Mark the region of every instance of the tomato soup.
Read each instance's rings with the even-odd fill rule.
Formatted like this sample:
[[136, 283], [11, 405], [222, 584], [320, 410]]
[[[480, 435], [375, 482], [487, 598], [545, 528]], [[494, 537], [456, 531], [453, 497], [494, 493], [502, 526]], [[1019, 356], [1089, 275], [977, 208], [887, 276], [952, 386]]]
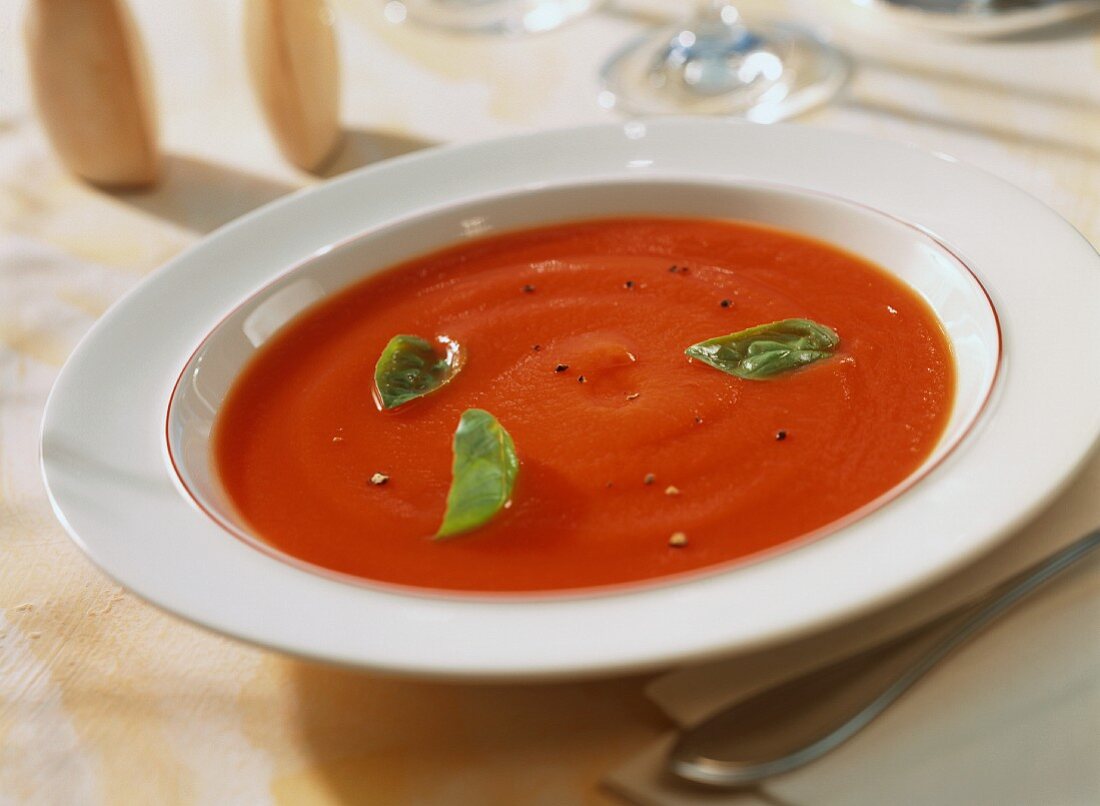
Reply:
[[[940, 323], [916, 293], [878, 267], [824, 243], [760, 226], [716, 220], [627, 218], [568, 223], [475, 240], [392, 267], [325, 300], [288, 323], [260, 349], [230, 391], [214, 429], [215, 462], [224, 490], [257, 537], [307, 563], [370, 580], [438, 590], [490, 592], [556, 591], [650, 580], [749, 558], [832, 525], [896, 487], [927, 458], [947, 425], [954, 393], [954, 359]], [[445, 540], [433, 539], [443, 517], [452, 478], [452, 439], [464, 410], [490, 411], [513, 438], [519, 465], [510, 504], [482, 527]], [[704, 340], [793, 316], [823, 323], [840, 337], [834, 355], [761, 381], [739, 378], [685, 357], [685, 348]], [[375, 362], [396, 333], [448, 339], [463, 347], [462, 371], [438, 390], [392, 410], [381, 411], [373, 390]]]

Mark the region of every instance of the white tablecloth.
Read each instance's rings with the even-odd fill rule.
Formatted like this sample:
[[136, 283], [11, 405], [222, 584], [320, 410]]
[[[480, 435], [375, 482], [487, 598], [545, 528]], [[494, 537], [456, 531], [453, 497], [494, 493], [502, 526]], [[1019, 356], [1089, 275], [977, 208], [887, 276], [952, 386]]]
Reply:
[[[213, 636], [136, 601], [96, 571], [70, 542], [50, 513], [37, 469], [37, 427], [48, 388], [77, 339], [112, 301], [169, 257], [227, 220], [313, 180], [280, 161], [249, 93], [241, 50], [239, 2], [132, 0], [154, 71], [166, 171], [160, 187], [148, 194], [107, 194], [76, 182], [57, 166], [33, 120], [19, 35], [22, 1], [0, 0], [0, 803], [593, 803], [613, 800], [598, 782], [671, 725], [644, 696], [647, 677], [540, 687], [475, 687], [388, 680], [290, 659]], [[854, 742], [816, 776], [781, 785], [776, 795], [798, 803], [1057, 804], [1100, 802], [1095, 763], [1098, 735], [1096, 641], [1099, 567], [1091, 569], [974, 645], [876, 727], [887, 740]], [[746, 3], [743, 12], [790, 14], [832, 33], [856, 58], [858, 72], [846, 98], [799, 121], [803, 125], [872, 133], [948, 153], [991, 170], [1045, 200], [1093, 240], [1100, 243], [1100, 37], [1095, 26], [999, 42], [951, 42], [892, 27], [847, 1]], [[376, 0], [335, 0], [344, 72], [344, 119], [350, 135], [333, 173], [430, 144], [617, 119], [595, 103], [595, 72], [605, 56], [649, 19], [683, 9], [679, 0], [621, 3], [557, 32], [525, 40], [460, 39], [384, 22]], [[683, 716], [684, 705], [663, 700], [669, 712]]]

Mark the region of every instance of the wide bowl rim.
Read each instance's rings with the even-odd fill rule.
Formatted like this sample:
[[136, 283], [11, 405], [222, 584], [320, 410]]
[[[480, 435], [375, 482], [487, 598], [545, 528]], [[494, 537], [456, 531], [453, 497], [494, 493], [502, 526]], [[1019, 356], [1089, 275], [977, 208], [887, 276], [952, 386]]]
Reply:
[[[1100, 313], [1100, 261], [1094, 248], [1058, 214], [1003, 180], [942, 155], [879, 139], [823, 129], [684, 118], [554, 130], [427, 150], [367, 168], [274, 202], [218, 230], [159, 269], [110, 309], [77, 346], [54, 384], [44, 412], [40, 456], [45, 485], [56, 514], [77, 545], [106, 573], [148, 601], [201, 625], [250, 642], [307, 657], [380, 671], [455, 679], [544, 679], [612, 674], [698, 660], [771, 646], [876, 609], [955, 571], [990, 549], [1049, 504], [1085, 462], [1100, 435], [1100, 356], [1081, 324]], [[195, 519], [206, 519], [179, 496], [163, 459], [162, 417], [177, 370], [211, 324], [211, 316], [180, 305], [210, 280], [221, 300], [241, 300], [271, 260], [291, 263], [340, 238], [342, 230], [434, 197], [462, 198], [481, 186], [531, 186], [557, 177], [628, 175], [640, 156], [649, 159], [648, 174], [773, 179], [858, 200], [920, 227], [946, 244], [982, 277], [1001, 320], [1004, 343], [1003, 369], [989, 412], [972, 440], [949, 460], [951, 484], [924, 485], [927, 508], [916, 512], [906, 497], [862, 522], [869, 525], [889, 510], [904, 533], [891, 533], [892, 553], [856, 528], [845, 542], [848, 565], [822, 541], [791, 554], [806, 560], [798, 573], [780, 558], [723, 591], [712, 580], [599, 599], [512, 604], [422, 602], [303, 578], [245, 546], [210, 535]], [[1074, 356], [1040, 354], [1038, 339], [1052, 328], [1083, 346]], [[802, 583], [797, 597], [773, 597], [766, 586], [783, 575]], [[1044, 266], [1043, 282], [1035, 282], [1034, 266]], [[960, 502], [973, 492], [984, 505]], [[219, 270], [231, 259], [237, 272]]]

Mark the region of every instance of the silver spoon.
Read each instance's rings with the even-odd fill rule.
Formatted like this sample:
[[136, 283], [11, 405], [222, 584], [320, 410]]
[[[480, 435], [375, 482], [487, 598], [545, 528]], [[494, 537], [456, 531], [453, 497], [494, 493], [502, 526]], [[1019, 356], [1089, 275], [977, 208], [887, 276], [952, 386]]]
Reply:
[[742, 700], [684, 731], [669, 753], [668, 768], [677, 776], [698, 783], [730, 788], [750, 786], [772, 776], [789, 772], [823, 756], [865, 727], [942, 659], [1035, 590], [1079, 561], [1100, 545], [1099, 528], [1045, 560], [1005, 582], [975, 602], [888, 643], [811, 672]]

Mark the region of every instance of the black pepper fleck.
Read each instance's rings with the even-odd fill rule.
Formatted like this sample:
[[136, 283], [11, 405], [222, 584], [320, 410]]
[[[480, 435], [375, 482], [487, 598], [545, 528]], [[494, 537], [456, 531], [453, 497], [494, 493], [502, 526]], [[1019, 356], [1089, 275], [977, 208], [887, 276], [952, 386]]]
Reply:
[[522, 289], [524, 293], [533, 293], [535, 290], [535, 286], [530, 284], [525, 284]]
[[569, 369], [568, 365], [559, 363], [556, 367], [554, 371], [558, 373], [564, 372]]
[[579, 377], [578, 375], [578, 382], [581, 383], [585, 383], [586, 379], [584, 375], [580, 375]]
[[541, 347], [539, 344], [532, 345], [532, 349], [535, 353], [536, 352], [540, 351]]
[[732, 300], [728, 299], [722, 299], [719, 305], [723, 308], [729, 308], [732, 304]]
[[656, 478], [655, 474], [650, 473], [645, 475], [643, 482], [646, 485], [651, 485], [655, 482]]
[[702, 424], [703, 420], [701, 416], [695, 416], [694, 420], [695, 424]]
[[786, 439], [787, 435], [786, 430], [780, 430], [776, 432], [775, 439], [778, 441], [782, 441]]
[[629, 280], [624, 283], [624, 287], [628, 289], [633, 289], [635, 284], [633, 280]]

